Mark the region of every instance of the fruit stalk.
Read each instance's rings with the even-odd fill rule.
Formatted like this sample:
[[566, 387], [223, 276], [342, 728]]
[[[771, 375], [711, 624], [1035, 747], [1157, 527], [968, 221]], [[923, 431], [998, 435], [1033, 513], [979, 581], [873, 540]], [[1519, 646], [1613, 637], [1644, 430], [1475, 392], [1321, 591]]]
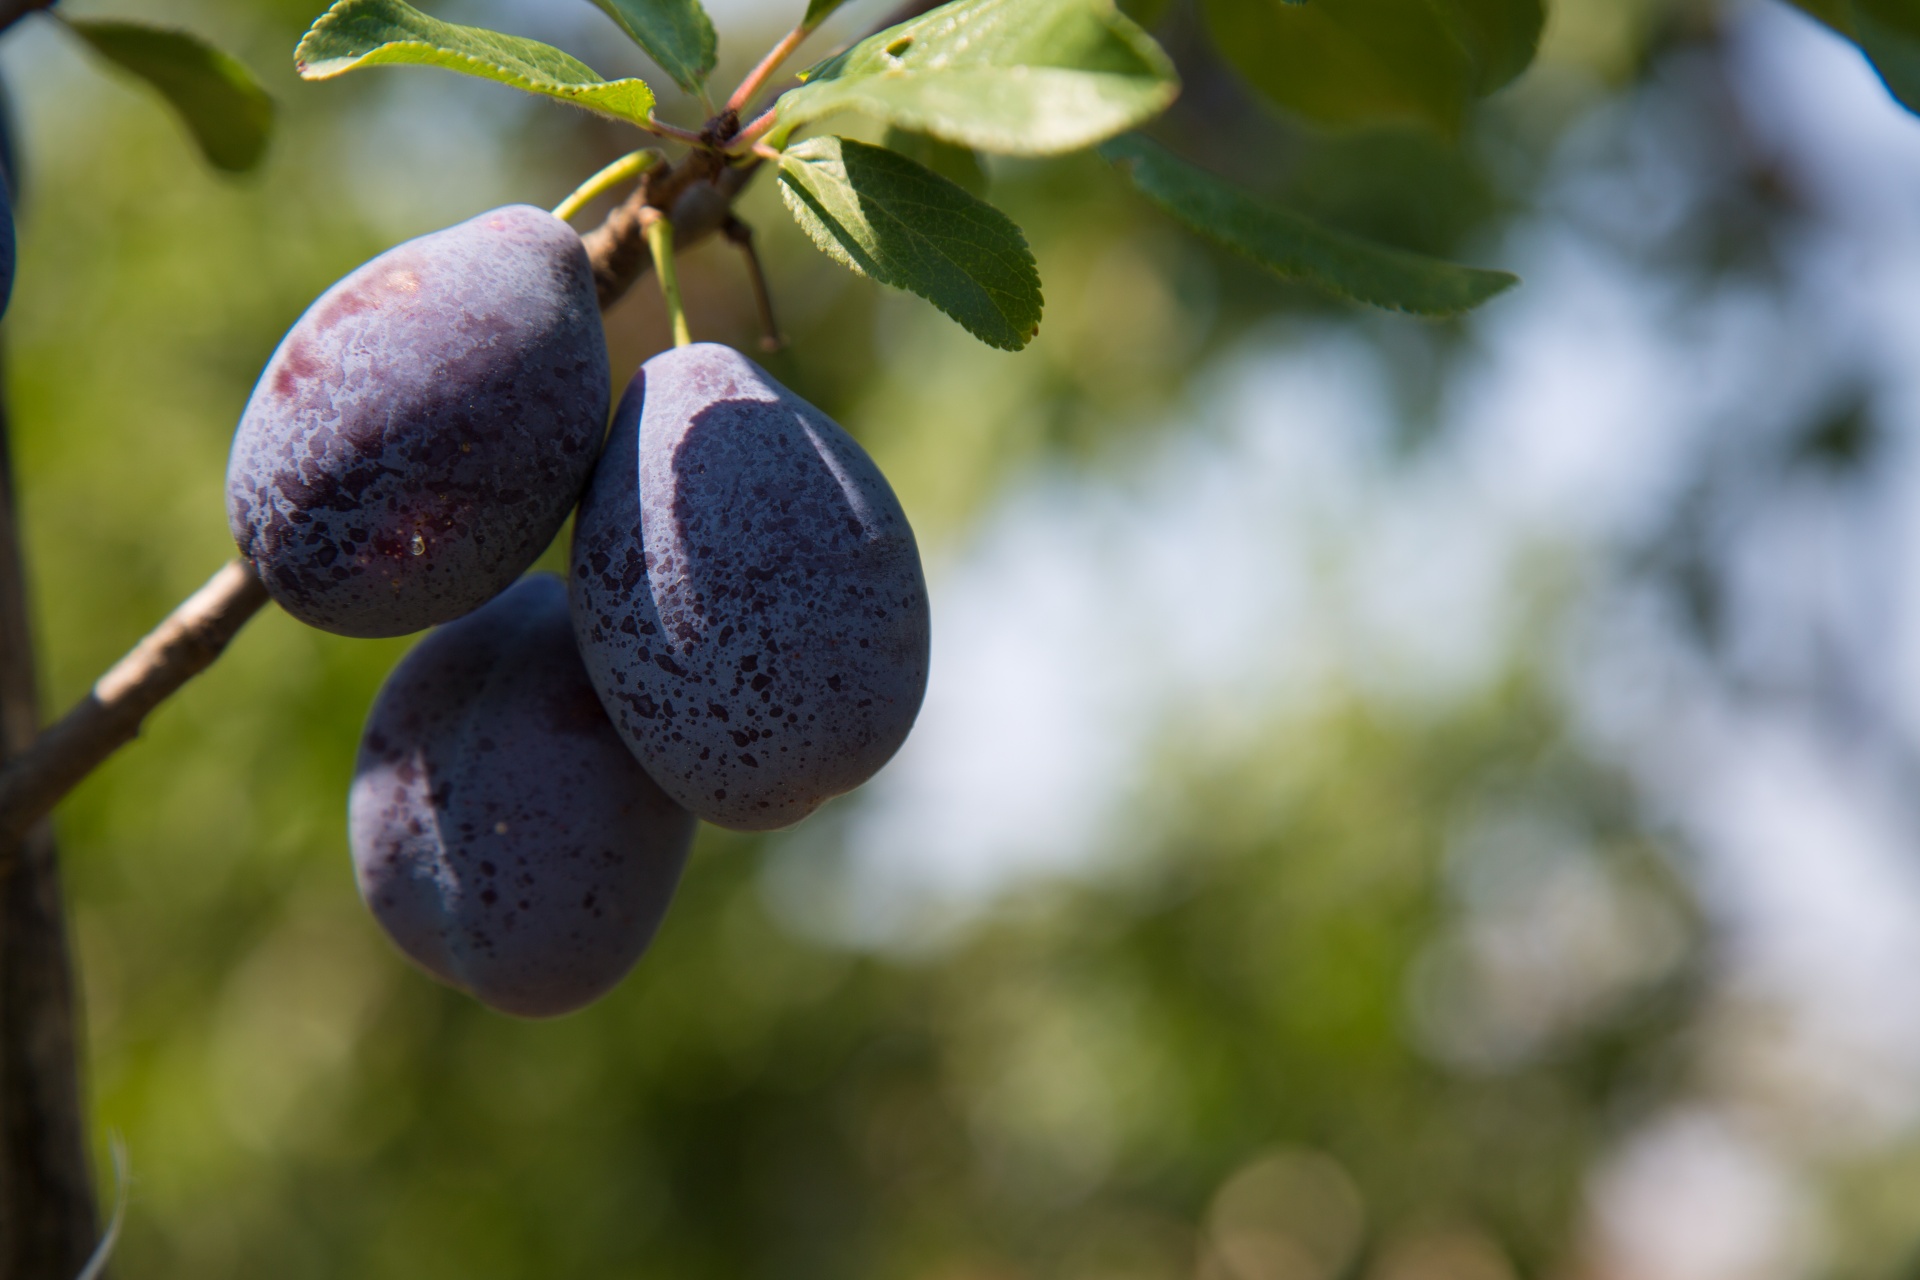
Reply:
[[674, 230], [671, 219], [650, 208], [642, 222], [669, 317], [675, 347], [690, 346], [691, 338], [678, 285], [674, 259]]

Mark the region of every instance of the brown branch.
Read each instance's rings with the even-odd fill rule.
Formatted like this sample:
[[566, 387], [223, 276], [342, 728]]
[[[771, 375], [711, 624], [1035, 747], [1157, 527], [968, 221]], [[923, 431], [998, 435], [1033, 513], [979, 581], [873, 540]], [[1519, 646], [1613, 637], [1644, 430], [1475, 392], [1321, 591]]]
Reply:
[[[96, 1221], [79, 1081], [79, 1031], [58, 864], [52, 829], [43, 821], [0, 841], [0, 979], [0, 1280], [66, 1280], [78, 1273], [93, 1247]], [[7, 760], [33, 744], [38, 724], [37, 682], [4, 400], [0, 398], [0, 760]]]
[[[36, 717], [31, 702], [0, 698], [0, 708], [13, 732], [16, 749], [0, 774], [0, 875], [13, 866], [21, 839], [76, 785], [137, 734], [147, 715], [215, 661], [244, 624], [268, 602], [268, 594], [249, 564], [236, 560], [221, 570], [98, 681], [89, 695], [35, 739], [32, 732]], [[639, 211], [653, 202], [671, 209], [679, 243], [696, 242], [725, 228], [732, 205], [758, 164], [728, 166], [711, 152], [693, 152], [676, 165], [651, 173], [641, 189], [585, 238], [603, 310], [619, 299], [650, 264]]]
[[91, 692], [0, 773], [0, 848], [26, 831], [114, 751], [135, 737], [148, 714], [221, 655], [234, 636], [269, 600], [266, 590], [250, 566], [239, 559], [228, 564], [97, 681]]

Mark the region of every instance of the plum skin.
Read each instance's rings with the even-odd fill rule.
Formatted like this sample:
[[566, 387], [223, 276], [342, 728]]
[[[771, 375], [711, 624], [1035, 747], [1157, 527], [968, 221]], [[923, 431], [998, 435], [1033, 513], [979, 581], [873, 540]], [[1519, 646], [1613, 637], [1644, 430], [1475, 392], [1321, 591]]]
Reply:
[[618, 730], [666, 793], [707, 821], [744, 831], [785, 827], [872, 776], [904, 743], [925, 694], [929, 645], [928, 597], [913, 533], [888, 483], [862, 448], [830, 419], [730, 347], [702, 343], [663, 352], [645, 363], [625, 395], [576, 521], [569, 580], [575, 629], [589, 674]]
[[323, 294], [291, 329], [269, 361], [242, 416], [229, 463], [227, 497], [232, 535], [277, 602], [296, 618], [332, 633], [362, 637], [396, 636], [450, 620], [483, 604], [518, 579], [552, 540], [587, 480], [604, 431], [610, 398], [606, 351], [589, 260], [579, 236], [566, 224], [531, 206], [508, 206], [398, 246], [358, 268]]
[[368, 717], [349, 797], [349, 830], [357, 880], [364, 900], [401, 951], [430, 974], [504, 1012], [525, 1017], [551, 1017], [580, 1008], [616, 985], [645, 951], [664, 916], [690, 845], [696, 822], [653, 784], [615, 732], [590, 685], [574, 644], [563, 583], [553, 574], [527, 577], [480, 610], [430, 633], [386, 680]]

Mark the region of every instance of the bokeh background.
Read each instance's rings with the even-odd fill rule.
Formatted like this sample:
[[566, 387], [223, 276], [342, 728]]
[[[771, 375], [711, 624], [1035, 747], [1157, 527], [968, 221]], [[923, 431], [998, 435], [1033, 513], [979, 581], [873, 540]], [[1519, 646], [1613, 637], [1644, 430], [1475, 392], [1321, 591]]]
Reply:
[[[1555, 0], [1540, 62], [1450, 142], [1411, 129], [1320, 135], [1270, 113], [1211, 61], [1183, 0], [1158, 25], [1189, 81], [1171, 128], [1255, 190], [1376, 238], [1520, 271], [1524, 288], [1444, 325], [1357, 310], [1290, 287], [1183, 234], [1091, 158], [991, 164], [992, 197], [1027, 229], [1047, 284], [1047, 321], [1027, 353], [992, 353], [915, 298], [880, 292], [812, 251], [764, 182], [748, 198], [792, 345], [768, 365], [861, 438], [891, 477], [920, 535], [934, 586], [934, 683], [912, 742], [873, 783], [790, 832], [758, 840], [705, 830], [656, 948], [612, 997], [550, 1024], [502, 1018], [408, 969], [357, 902], [344, 841], [345, 792], [361, 716], [406, 642], [344, 641], [267, 614], [59, 812], [89, 1034], [87, 1071], [105, 1198], [110, 1131], [132, 1156], [120, 1277], [632, 1277], [875, 1280], [1740, 1280], [1920, 1276], [1920, 134], [1853, 49], [1776, 0]], [[275, 92], [282, 125], [265, 171], [238, 183], [213, 177], [157, 104], [36, 18], [0, 49], [24, 156], [23, 247], [7, 367], [49, 701], [61, 706], [229, 555], [221, 486], [231, 427], [275, 341], [322, 288], [380, 249], [510, 200], [550, 205], [632, 138], [586, 116], [437, 72], [391, 70], [304, 86], [288, 54], [319, 0], [169, 0], [163, 14], [236, 50]], [[591, 4], [558, 0], [446, 0], [434, 12], [556, 42], [608, 73], [649, 69]], [[751, 347], [757, 333], [738, 255], [712, 242], [684, 263], [695, 335]], [[723, 0], [723, 80], [740, 72], [795, 16], [773, 0]], [[608, 318], [617, 380], [666, 339], [658, 294], [645, 283]], [[870, 26], [885, 5], [855, 0], [816, 47]], [[144, 5], [70, 0], [75, 13], [132, 15]]]

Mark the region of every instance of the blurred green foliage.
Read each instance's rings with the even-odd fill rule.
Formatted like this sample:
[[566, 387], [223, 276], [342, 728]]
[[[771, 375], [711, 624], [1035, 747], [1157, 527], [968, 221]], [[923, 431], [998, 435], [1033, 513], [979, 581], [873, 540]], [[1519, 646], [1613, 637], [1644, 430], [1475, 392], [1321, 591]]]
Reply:
[[[1269, 1276], [1500, 1277], [1549, 1273], [1573, 1259], [1581, 1177], [1597, 1150], [1673, 1090], [1699, 1000], [1694, 912], [1622, 784], [1576, 754], [1526, 667], [1470, 704], [1421, 715], [1348, 700], [1217, 756], [1172, 752], [1142, 791], [1135, 843], [1089, 881], [1032, 886], [924, 953], [865, 952], [812, 931], [773, 887], [805, 848], [706, 832], [657, 947], [612, 998], [554, 1024], [515, 1023], [434, 985], [401, 962], [355, 899], [343, 832], [347, 780], [363, 710], [406, 643], [331, 638], [270, 613], [60, 811], [85, 997], [97, 1128], [125, 1134], [136, 1178], [118, 1276], [542, 1277], [587, 1275], [1268, 1280]], [[334, 279], [392, 243], [511, 199], [550, 204], [630, 142], [611, 126], [445, 77], [300, 86], [287, 56], [314, 6], [292, 0], [197, 0], [177, 17], [245, 58], [282, 104], [282, 130], [263, 175], [237, 184], [206, 175], [175, 128], [130, 90], [62, 99], [60, 85], [89, 71], [41, 30], [12, 35], [2, 59], [22, 114], [29, 183], [8, 366], [48, 691], [61, 706], [230, 554], [221, 489], [229, 436], [257, 371], [286, 327]], [[1177, 425], [1196, 370], [1276, 314], [1345, 314], [1181, 233], [1094, 157], [992, 163], [993, 197], [1027, 230], [1046, 281], [1048, 316], [1026, 354], [990, 352], [921, 303], [856, 281], [802, 243], [764, 182], [748, 198], [793, 345], [768, 365], [864, 440], [893, 479], [935, 562], [1008, 485], [1044, 466], [1108, 467], [1146, 433]], [[1531, 98], [1525, 125], [1495, 112], [1455, 143], [1405, 131], [1321, 136], [1254, 104], [1230, 71], [1196, 61], [1175, 133], [1215, 113], [1228, 140], [1263, 158], [1243, 178], [1345, 228], [1436, 253], [1487, 244], [1567, 109]], [[1618, 926], [1573, 975], [1488, 948], [1488, 932], [1518, 938], [1562, 872]], [[755, 324], [738, 257], [713, 242], [682, 269], [696, 334], [752, 348]], [[1569, 1], [1547, 45], [1582, 68], [1630, 76], [1644, 28], [1607, 0]], [[657, 300], [645, 285], [608, 318], [617, 377], [666, 340]], [[1447, 344], [1458, 330], [1367, 319], [1410, 347]], [[756, 42], [728, 29], [722, 51], [735, 67]]]

